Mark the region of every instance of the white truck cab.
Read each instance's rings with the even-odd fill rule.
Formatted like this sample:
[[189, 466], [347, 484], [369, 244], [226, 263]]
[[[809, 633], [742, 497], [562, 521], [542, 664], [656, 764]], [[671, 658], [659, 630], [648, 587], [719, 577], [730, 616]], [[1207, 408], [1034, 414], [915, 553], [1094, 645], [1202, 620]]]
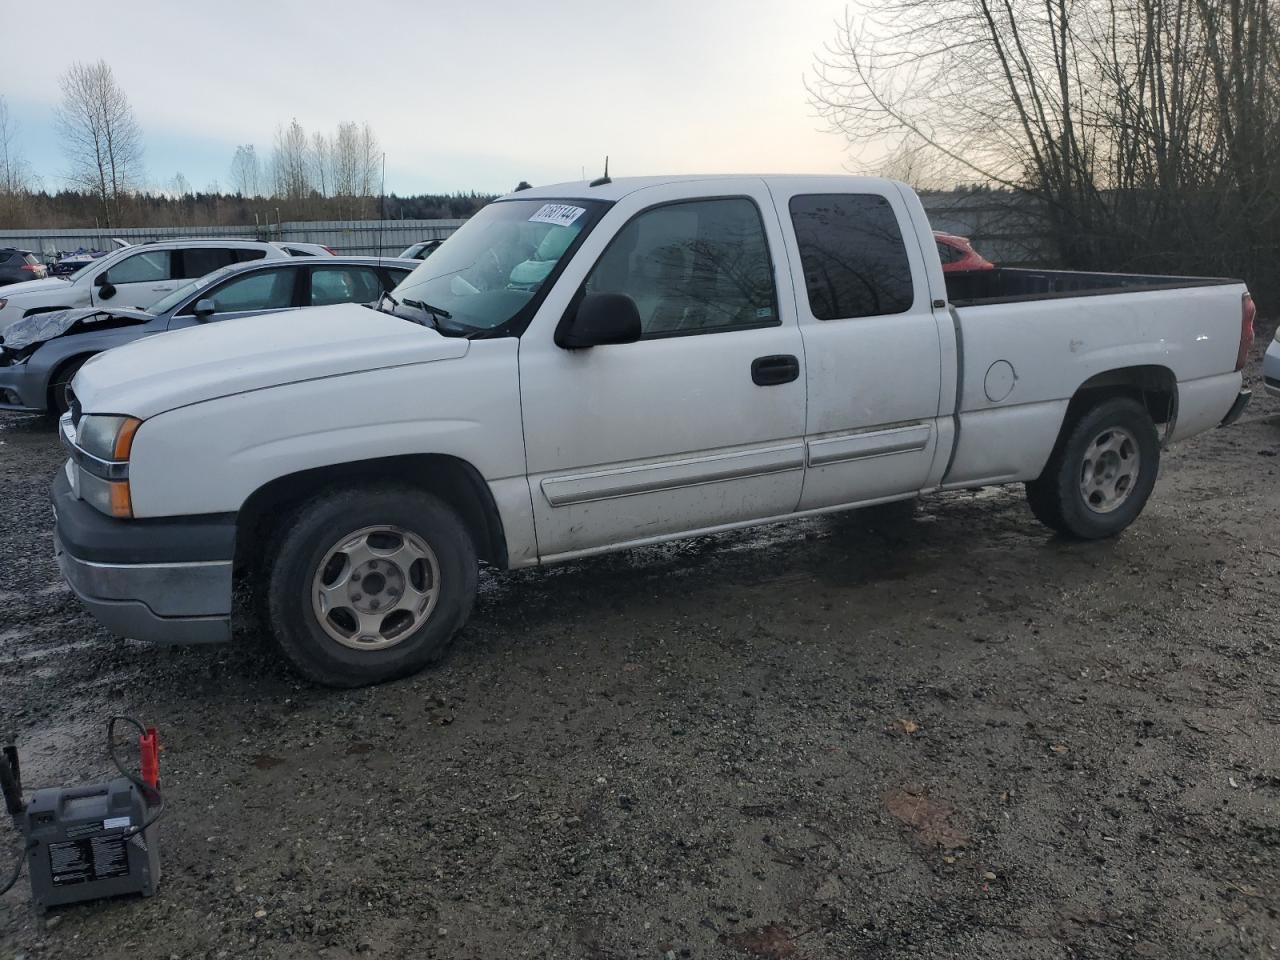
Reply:
[[273, 324], [250, 318], [160, 335], [98, 356], [81, 368], [61, 430], [71, 458], [54, 485], [57, 549], [65, 578], [102, 623], [127, 636], [175, 643], [228, 640], [234, 578], [244, 576], [264, 593], [272, 631], [294, 666], [318, 682], [348, 687], [409, 674], [438, 656], [471, 611], [479, 562], [514, 569], [686, 536], [984, 484], [1024, 482], [1033, 513], [1065, 536], [1113, 536], [1137, 518], [1154, 486], [1162, 444], [1235, 419], [1248, 399], [1239, 374], [1252, 332], [1252, 302], [1240, 281], [1020, 270], [943, 274], [925, 211], [907, 186], [879, 178], [728, 176], [603, 180], [519, 191], [482, 209], [378, 305], [316, 308], [306, 323]]
[[189, 281], [231, 264], [266, 258], [284, 257], [289, 255], [276, 244], [264, 241], [224, 239], [176, 239], [123, 247], [105, 256], [91, 260], [73, 274], [13, 284], [0, 289], [0, 336], [11, 323], [32, 314], [84, 307], [99, 307], [146, 309]]

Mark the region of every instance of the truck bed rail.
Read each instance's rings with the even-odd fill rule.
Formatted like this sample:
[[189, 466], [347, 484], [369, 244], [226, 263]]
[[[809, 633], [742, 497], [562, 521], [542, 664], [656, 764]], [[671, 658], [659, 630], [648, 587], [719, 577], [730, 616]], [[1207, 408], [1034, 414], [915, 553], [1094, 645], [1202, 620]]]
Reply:
[[998, 267], [994, 269], [952, 272], [945, 275], [948, 298], [954, 306], [1031, 301], [1048, 299], [1242, 283], [1236, 279], [1030, 269]]

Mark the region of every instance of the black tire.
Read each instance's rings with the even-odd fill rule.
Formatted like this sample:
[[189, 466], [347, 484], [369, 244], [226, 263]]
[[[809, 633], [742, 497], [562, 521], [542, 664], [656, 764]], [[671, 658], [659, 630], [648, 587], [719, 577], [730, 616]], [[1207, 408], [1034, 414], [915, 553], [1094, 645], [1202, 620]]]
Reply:
[[66, 396], [67, 388], [79, 370], [91, 356], [84, 356], [73, 359], [56, 371], [49, 384], [47, 402], [47, 415], [54, 420], [59, 419], [69, 408]]
[[[1037, 520], [1061, 534], [1080, 539], [1101, 539], [1119, 534], [1140, 515], [1154, 487], [1159, 468], [1160, 444], [1156, 426], [1142, 404], [1132, 398], [1116, 397], [1082, 410], [1067, 423], [1042, 474], [1025, 485], [1028, 503]], [[1096, 463], [1095, 443], [1113, 432], [1127, 434], [1136, 446], [1136, 478], [1126, 483], [1121, 500], [1104, 513], [1100, 506], [1092, 506], [1081, 487], [1086, 459]]]
[[[470, 613], [477, 588], [478, 562], [473, 540], [455, 512], [437, 497], [408, 487], [376, 486], [336, 490], [309, 500], [282, 526], [282, 534], [268, 557], [266, 610], [271, 630], [286, 659], [305, 677], [325, 686], [348, 688], [380, 683], [415, 673], [440, 658]], [[438, 595], [424, 623], [384, 649], [354, 649], [333, 638], [312, 605], [320, 564], [339, 541], [358, 531], [383, 525], [397, 527], [420, 539], [434, 555], [438, 568]]]

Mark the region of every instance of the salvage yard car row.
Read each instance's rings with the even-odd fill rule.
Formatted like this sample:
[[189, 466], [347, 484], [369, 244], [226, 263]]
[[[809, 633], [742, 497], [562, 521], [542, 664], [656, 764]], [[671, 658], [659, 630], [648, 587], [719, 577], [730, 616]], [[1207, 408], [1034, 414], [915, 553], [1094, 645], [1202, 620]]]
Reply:
[[224, 266], [173, 291], [144, 310], [124, 307], [88, 307], [37, 313], [16, 321], [5, 330], [0, 348], [0, 411], [61, 414], [67, 410], [66, 388], [80, 367], [95, 354], [156, 334], [210, 322], [272, 313], [285, 315], [301, 308], [353, 302], [372, 302], [401, 282], [418, 263], [399, 259], [314, 257], [301, 260], [265, 259]]

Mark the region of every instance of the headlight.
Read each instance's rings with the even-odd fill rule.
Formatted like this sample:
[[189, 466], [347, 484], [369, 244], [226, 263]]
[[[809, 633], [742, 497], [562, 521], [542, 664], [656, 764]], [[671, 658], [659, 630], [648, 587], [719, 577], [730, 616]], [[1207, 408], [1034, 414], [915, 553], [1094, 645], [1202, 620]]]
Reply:
[[122, 462], [128, 460], [133, 439], [142, 421], [134, 417], [120, 416], [86, 415], [82, 418], [76, 430], [76, 444], [87, 453], [100, 460]]
[[127, 416], [87, 415], [82, 418], [74, 433], [74, 441], [69, 437], [70, 425], [69, 416], [63, 417], [64, 439], [79, 470], [79, 489], [81, 498], [108, 516], [127, 518], [132, 516], [131, 494], [128, 477], [128, 461], [134, 436], [141, 423], [139, 419]]

